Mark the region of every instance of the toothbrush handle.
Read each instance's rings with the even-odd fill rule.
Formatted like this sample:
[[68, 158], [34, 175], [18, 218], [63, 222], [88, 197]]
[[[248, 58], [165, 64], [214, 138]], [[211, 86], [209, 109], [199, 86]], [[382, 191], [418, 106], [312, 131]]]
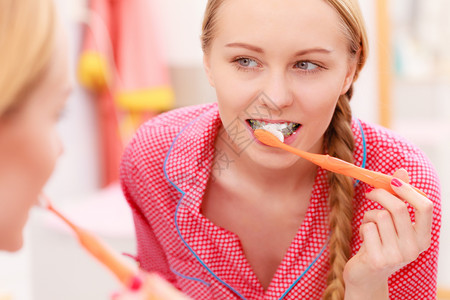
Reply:
[[[349, 176], [364, 182], [376, 188], [381, 188], [386, 190], [395, 196], [396, 194], [391, 186], [391, 182], [394, 177], [383, 173], [365, 169], [359, 167], [352, 164], [325, 154], [324, 164], [323, 162], [323, 168], [341, 174]], [[417, 188], [413, 187], [416, 191], [425, 197], [428, 197], [424, 192]]]
[[50, 204], [49, 203], [48, 208], [51, 211], [66, 223], [75, 233], [81, 245], [100, 262], [115, 274], [115, 275], [124, 286], [129, 286], [133, 277], [134, 277], [136, 273], [134, 269], [125, 262], [121, 256], [114, 250], [109, 247], [96, 236], [76, 225], [68, 219]]
[[[130, 288], [133, 279], [137, 274], [138, 271], [125, 261], [115, 250], [111, 248], [99, 238], [93, 234], [76, 225], [67, 218], [58, 210], [53, 207], [50, 200], [46, 196], [47, 202], [46, 207], [68, 225], [75, 233], [81, 245], [101, 263], [110, 270], [123, 285]], [[150, 300], [158, 300], [159, 298], [155, 297], [151, 291], [145, 291], [145, 299]]]
[[[345, 161], [328, 155], [314, 154], [303, 151], [282, 143], [278, 145], [281, 148], [308, 160], [325, 169], [332, 172], [352, 177], [368, 184], [376, 188], [381, 188], [386, 190], [392, 194], [396, 195], [391, 186], [391, 182], [394, 177], [382, 173], [361, 168]], [[413, 187], [417, 192], [426, 197], [428, 196], [419, 189]]]
[[137, 273], [132, 267], [127, 264], [124, 260], [116, 251], [112, 249], [94, 235], [87, 231], [80, 228], [78, 228], [77, 233], [78, 238], [83, 247], [112, 272], [124, 286], [129, 287], [131, 284], [133, 278]]

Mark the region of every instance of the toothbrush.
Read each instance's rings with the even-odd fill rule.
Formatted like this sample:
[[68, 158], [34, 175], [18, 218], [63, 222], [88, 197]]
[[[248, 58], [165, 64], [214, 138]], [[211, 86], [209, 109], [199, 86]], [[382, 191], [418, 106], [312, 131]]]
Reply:
[[[328, 171], [352, 177], [356, 179], [364, 182], [376, 188], [381, 188], [386, 190], [392, 194], [396, 195], [390, 184], [394, 177], [381, 173], [361, 168], [340, 159], [326, 155], [309, 153], [295, 148], [288, 145], [279, 140], [275, 135], [263, 129], [258, 129], [254, 131], [255, 137], [261, 142], [267, 145], [285, 150], [306, 159]], [[425, 193], [414, 187], [414, 189], [422, 195], [427, 197]]]
[[56, 209], [53, 206], [49, 198], [41, 193], [40, 200], [40, 206], [44, 207], [52, 212], [65, 222], [75, 233], [81, 245], [97, 259], [101, 263], [113, 272], [119, 281], [126, 287], [130, 287], [133, 281], [133, 279], [137, 274], [137, 270], [129, 264], [114, 250], [108, 246], [97, 237], [91, 233], [79, 227], [69, 220]]

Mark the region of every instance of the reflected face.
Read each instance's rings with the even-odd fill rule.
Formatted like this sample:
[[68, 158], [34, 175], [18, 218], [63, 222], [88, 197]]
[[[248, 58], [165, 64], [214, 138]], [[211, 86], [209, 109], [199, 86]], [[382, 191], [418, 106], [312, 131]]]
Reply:
[[[331, 121], [339, 96], [346, 93], [352, 83], [356, 64], [349, 54], [349, 43], [343, 31], [340, 18], [336, 11], [323, 0], [288, 0], [284, 1], [272, 0], [226, 0], [219, 10], [214, 38], [204, 58], [205, 68], [211, 84], [216, 90], [221, 118], [225, 128], [234, 128], [228, 134], [233, 141], [236, 132], [242, 132], [239, 141], [254, 139], [253, 131], [267, 123], [275, 123], [272, 127], [283, 128], [285, 142], [297, 148], [316, 153], [322, 151], [323, 135]], [[266, 167], [275, 168], [284, 168], [295, 164], [298, 158], [286, 152], [254, 142], [245, 149], [235, 149], [250, 159]], [[245, 144], [236, 143], [234, 147], [238, 148]]]
[[23, 244], [22, 231], [28, 217], [29, 209], [36, 203], [41, 190], [53, 171], [57, 159], [62, 152], [62, 146], [58, 135], [56, 126], [70, 89], [66, 47], [61, 37], [56, 44], [56, 48], [49, 67], [46, 71], [39, 84], [18, 109], [0, 119], [0, 243], [0, 249], [11, 251], [19, 250]]

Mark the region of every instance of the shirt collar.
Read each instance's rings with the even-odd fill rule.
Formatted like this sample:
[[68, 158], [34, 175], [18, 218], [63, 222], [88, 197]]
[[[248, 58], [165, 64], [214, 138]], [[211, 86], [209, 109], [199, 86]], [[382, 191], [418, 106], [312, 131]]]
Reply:
[[222, 124], [217, 105], [215, 105], [211, 108], [194, 119], [183, 128], [175, 138], [166, 156], [164, 167], [164, 171], [168, 179], [175, 188], [183, 194], [183, 206], [194, 212], [198, 213], [200, 210], [201, 201], [206, 188], [211, 171], [215, 149], [214, 150], [215, 141]]

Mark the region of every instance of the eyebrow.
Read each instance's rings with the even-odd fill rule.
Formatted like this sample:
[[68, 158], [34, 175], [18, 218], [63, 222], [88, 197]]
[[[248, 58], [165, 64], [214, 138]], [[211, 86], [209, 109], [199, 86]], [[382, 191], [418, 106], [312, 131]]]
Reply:
[[225, 45], [227, 46], [225, 47], [238, 48], [243, 48], [259, 53], [264, 53], [264, 51], [261, 47], [260, 49], [259, 47], [244, 43], [230, 43]]
[[[262, 48], [248, 44], [244, 43], [240, 43], [239, 42], [235, 43], [230, 43], [225, 45], [226, 47], [235, 48], [242, 48], [250, 50], [259, 53], [264, 53], [264, 51]], [[333, 52], [333, 50], [324, 48], [316, 47], [314, 48], [306, 49], [299, 51], [295, 53], [295, 56], [300, 56], [312, 53], [323, 53], [328, 54]]]

